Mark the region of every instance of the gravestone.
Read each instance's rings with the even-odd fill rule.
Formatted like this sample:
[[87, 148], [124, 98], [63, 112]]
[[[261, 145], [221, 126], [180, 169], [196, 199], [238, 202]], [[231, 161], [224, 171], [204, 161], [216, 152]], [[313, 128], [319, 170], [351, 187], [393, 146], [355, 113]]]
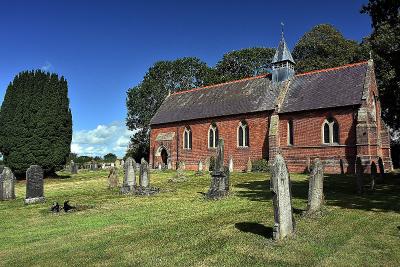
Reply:
[[246, 171], [247, 172], [249, 173], [252, 172], [252, 162], [250, 158], [250, 156], [247, 162]]
[[78, 172], [78, 165], [76, 163], [75, 164], [73, 160], [71, 160], [70, 165], [70, 170], [71, 174], [77, 174]]
[[323, 166], [321, 161], [318, 157], [314, 161], [313, 165], [311, 166], [311, 170], [309, 182], [308, 201], [307, 210], [306, 214], [312, 214], [316, 213], [320, 211], [322, 207], [324, 199], [323, 186], [324, 175]]
[[203, 172], [203, 164], [201, 160], [198, 162], [198, 170], [196, 171], [200, 172], [198, 173]]
[[6, 200], [15, 199], [15, 177], [10, 168], [4, 166], [3, 170], [0, 175], [0, 200]]
[[162, 171], [162, 164], [160, 163], [158, 163], [158, 170], [161, 171]]
[[229, 172], [231, 172], [232, 173], [234, 169], [233, 161], [233, 157], [231, 156], [230, 155], [229, 162], [229, 166], [228, 164], [229, 168]]
[[130, 157], [128, 157], [124, 163], [124, 171], [125, 171], [124, 175], [124, 179], [123, 184], [121, 189], [121, 193], [128, 193], [134, 191], [136, 186], [136, 182], [135, 169], [136, 163], [134, 159]]
[[180, 161], [179, 163], [178, 161], [178, 166], [176, 174], [173, 178], [168, 181], [172, 182], [183, 182], [187, 180], [187, 179], [184, 172], [184, 162]]
[[372, 161], [371, 166], [371, 171], [370, 175], [371, 179], [371, 191], [374, 191], [375, 187], [376, 180], [377, 176], [377, 167], [374, 161], [373, 163]]
[[362, 166], [362, 162], [360, 157], [357, 157], [356, 162], [356, 176], [357, 188], [357, 192], [358, 194], [362, 194], [364, 191], [364, 167]]
[[287, 167], [283, 158], [279, 153], [275, 157], [273, 164], [271, 168], [271, 174], [270, 189], [273, 196], [274, 218], [275, 223], [273, 229], [273, 236], [274, 240], [280, 240], [286, 237], [290, 237], [294, 233], [294, 229], [295, 225], [292, 208], [291, 197], [291, 186], [290, 179]]
[[207, 157], [205, 161], [205, 170], [208, 172], [210, 169], [210, 157]]
[[229, 193], [229, 168], [223, 166], [224, 160], [224, 140], [219, 138], [216, 157], [215, 162], [214, 169], [211, 175], [211, 183], [210, 188], [206, 196], [207, 198], [212, 199], [217, 199], [221, 198], [225, 196]]
[[172, 163], [170, 159], [168, 159], [167, 162], [167, 169], [170, 170], [172, 169]]
[[109, 172], [108, 179], [108, 186], [110, 189], [118, 187], [119, 180], [118, 177], [118, 169], [115, 167], [111, 167]]
[[25, 204], [31, 204], [36, 203], [43, 202], [45, 201], [44, 192], [43, 170], [40, 166], [36, 165], [31, 165], [26, 172], [26, 193]]
[[141, 188], [145, 188], [149, 187], [150, 181], [150, 177], [149, 168], [148, 164], [144, 158], [141, 159], [140, 171], [139, 184]]

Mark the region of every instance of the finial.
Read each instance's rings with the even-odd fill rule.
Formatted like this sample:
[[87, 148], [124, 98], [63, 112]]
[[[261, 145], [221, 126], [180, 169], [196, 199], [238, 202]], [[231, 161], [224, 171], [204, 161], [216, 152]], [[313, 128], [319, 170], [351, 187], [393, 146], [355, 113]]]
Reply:
[[285, 23], [281, 22], [281, 35], [282, 39], [284, 35], [284, 24]]

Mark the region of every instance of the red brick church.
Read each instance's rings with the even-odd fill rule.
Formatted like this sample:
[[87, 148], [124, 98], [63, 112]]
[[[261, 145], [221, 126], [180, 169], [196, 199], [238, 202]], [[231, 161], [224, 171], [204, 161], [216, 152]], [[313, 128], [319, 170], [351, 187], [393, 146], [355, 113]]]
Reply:
[[387, 127], [381, 118], [381, 108], [372, 60], [328, 69], [324, 69], [295, 75], [295, 63], [282, 35], [282, 37], [272, 62], [272, 73], [255, 77], [174, 93], [168, 96], [160, 107], [151, 121], [150, 146], [150, 165], [155, 167], [161, 164], [175, 169], [178, 162], [184, 162], [187, 169], [195, 170], [200, 160], [204, 165], [215, 152], [218, 138], [223, 138], [225, 142], [225, 161], [232, 157], [235, 170], [244, 170], [248, 160], [273, 159], [276, 153], [282, 153], [291, 172], [302, 172], [308, 169], [313, 159], [318, 157], [323, 161], [326, 173], [354, 173], [360, 166], [364, 172], [370, 172], [371, 164], [378, 166], [378, 171], [393, 170], [390, 152], [390, 139]]

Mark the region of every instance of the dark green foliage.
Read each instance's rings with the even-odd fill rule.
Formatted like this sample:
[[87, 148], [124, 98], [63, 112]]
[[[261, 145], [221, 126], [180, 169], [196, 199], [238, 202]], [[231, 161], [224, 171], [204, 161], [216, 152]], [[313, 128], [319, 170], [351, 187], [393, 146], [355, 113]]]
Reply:
[[[115, 162], [117, 160], [117, 156], [116, 155], [112, 153], [107, 153], [109, 154], [104, 155], [104, 161], [107, 162]], [[96, 160], [96, 159], [97, 158], [93, 159]]]
[[368, 41], [368, 45], [373, 52], [373, 56], [375, 63], [375, 69], [382, 102], [382, 115], [391, 128], [398, 131], [400, 127], [400, 50], [400, 1], [388, 0], [370, 0], [369, 3], [362, 8], [362, 12], [371, 15], [373, 31]]
[[315, 70], [339, 66], [354, 62], [358, 62], [363, 60], [368, 59], [368, 54], [362, 54], [362, 51], [358, 43], [352, 40], [345, 39], [341, 33], [332, 26], [327, 24], [322, 24], [316, 26], [302, 37], [296, 45], [293, 51], [293, 56], [296, 63], [296, 72], [299, 73]]
[[45, 73], [39, 70], [36, 71], [22, 72], [15, 77], [12, 83], [8, 86], [4, 100], [2, 104], [0, 115], [0, 150], [4, 157], [4, 162], [8, 166], [19, 176], [23, 175], [29, 166], [35, 164], [40, 165], [44, 170], [47, 175], [61, 169], [70, 153], [70, 147], [72, 136], [72, 116], [69, 108], [68, 89], [67, 82], [62, 76], [61, 78], [56, 74]]
[[91, 162], [93, 159], [93, 157], [87, 156], [80, 156], [75, 159], [75, 163], [80, 164], [78, 165], [83, 165], [85, 163]]
[[262, 159], [258, 160], [252, 161], [252, 172], [269, 172], [269, 165], [267, 160], [265, 159]]
[[217, 63], [216, 68], [217, 75], [219, 76], [220, 81], [228, 81], [240, 79], [248, 77], [260, 75], [268, 72], [271, 67], [271, 62], [275, 52], [275, 49], [271, 48], [256, 48], [248, 48], [230, 52], [224, 54], [222, 59]]

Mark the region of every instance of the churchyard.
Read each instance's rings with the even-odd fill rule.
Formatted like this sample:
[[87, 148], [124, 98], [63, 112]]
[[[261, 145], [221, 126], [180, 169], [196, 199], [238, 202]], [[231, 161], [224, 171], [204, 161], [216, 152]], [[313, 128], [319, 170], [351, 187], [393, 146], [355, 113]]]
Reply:
[[[24, 205], [26, 181], [17, 180], [15, 190], [16, 200], [0, 201], [0, 265], [73, 266], [91, 265], [114, 266], [281, 266], [293, 265], [312, 266], [354, 265], [363, 266], [396, 266], [400, 261], [400, 178], [394, 174], [387, 175], [384, 184], [377, 184], [373, 194], [367, 187], [363, 195], [356, 194], [357, 182], [356, 176], [342, 175], [325, 175], [324, 185], [325, 203], [321, 213], [313, 216], [302, 216], [307, 207], [309, 176], [305, 174], [291, 174], [293, 211], [296, 226], [294, 236], [280, 241], [273, 241], [274, 214], [270, 186], [270, 173], [245, 173], [233, 172], [230, 176], [230, 194], [220, 200], [207, 200], [204, 195], [209, 191], [211, 178], [208, 173], [201, 175], [188, 171], [180, 171], [186, 178], [176, 182], [170, 179], [178, 174], [174, 171], [151, 171], [150, 186], [160, 188], [160, 193], [149, 196], [121, 195], [119, 187], [109, 189], [108, 171], [79, 170], [77, 174], [59, 172], [57, 177], [44, 179], [44, 191], [46, 202], [30, 205]], [[50, 213], [51, 204], [55, 201], [62, 203], [67, 200], [77, 208], [74, 212]], [[124, 182], [121, 168], [118, 172], [119, 186]]]

